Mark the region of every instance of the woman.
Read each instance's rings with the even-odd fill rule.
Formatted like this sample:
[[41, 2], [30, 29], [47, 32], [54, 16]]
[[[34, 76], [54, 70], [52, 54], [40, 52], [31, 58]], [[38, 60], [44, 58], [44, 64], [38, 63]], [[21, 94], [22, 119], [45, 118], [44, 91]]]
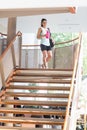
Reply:
[[52, 57], [52, 53], [50, 43], [49, 41], [50, 35], [49, 29], [47, 27], [47, 20], [43, 18], [41, 21], [41, 26], [38, 30], [37, 37], [39, 39], [41, 39], [41, 45], [40, 45], [43, 56], [43, 61], [42, 68], [48, 68], [48, 63], [49, 61]]

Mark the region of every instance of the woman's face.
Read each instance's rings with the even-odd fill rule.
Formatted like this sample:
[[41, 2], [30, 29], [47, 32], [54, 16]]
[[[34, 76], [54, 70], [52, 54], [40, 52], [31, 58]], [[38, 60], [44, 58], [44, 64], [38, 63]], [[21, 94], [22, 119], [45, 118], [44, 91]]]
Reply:
[[47, 25], [47, 21], [45, 19], [42, 23], [43, 27], [45, 28]]

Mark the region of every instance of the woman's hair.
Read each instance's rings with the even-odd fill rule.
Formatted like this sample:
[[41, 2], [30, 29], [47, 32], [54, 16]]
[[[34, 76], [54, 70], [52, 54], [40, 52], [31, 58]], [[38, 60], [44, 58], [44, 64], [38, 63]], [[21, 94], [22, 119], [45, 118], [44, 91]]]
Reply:
[[42, 18], [41, 21], [41, 27], [43, 27], [43, 22], [48, 20], [44, 18]]

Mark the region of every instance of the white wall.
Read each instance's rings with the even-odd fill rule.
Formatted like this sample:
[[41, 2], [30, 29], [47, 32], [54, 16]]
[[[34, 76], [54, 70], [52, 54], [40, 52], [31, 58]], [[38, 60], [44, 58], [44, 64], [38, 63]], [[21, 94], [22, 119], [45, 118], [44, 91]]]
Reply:
[[[83, 32], [87, 32], [87, 15], [86, 17], [87, 11], [87, 7], [81, 7], [77, 9], [77, 13], [75, 14], [70, 14], [72, 13], [66, 14], [59, 14], [43, 15], [31, 16], [21, 17], [17, 17], [17, 31], [19, 30], [24, 33], [36, 33], [38, 28], [39, 26], [40, 28], [40, 22], [43, 17], [46, 18], [47, 18], [48, 22], [48, 26], [50, 27], [52, 33], [53, 32], [78, 32], [82, 31]], [[0, 32], [7, 32], [7, 18], [0, 18]]]
[[34, 8], [41, 7], [53, 7], [51, 6], [56, 7], [60, 7], [61, 5], [61, 7], [65, 6], [69, 6], [67, 7], [72, 6], [77, 6], [75, 5], [82, 6], [86, 6], [87, 4], [87, 0], [55, 0], [55, 3], [54, 0], [49, 1], [51, 0], [1, 0], [0, 3], [0, 9], [6, 9], [15, 8], [13, 9], [18, 8], [29, 8], [29, 7], [33, 8], [36, 7]]
[[8, 19], [6, 18], [0, 18], [0, 32], [5, 33], [7, 33], [7, 29]]
[[81, 7], [77, 9], [77, 13], [75, 14], [65, 13], [67, 14], [58, 14], [44, 15], [30, 16], [22, 17], [18, 17], [17, 20], [17, 30], [19, 30], [25, 33], [30, 33], [28, 32], [35, 33], [36, 33], [38, 28], [39, 26], [40, 28], [40, 22], [42, 18], [47, 18], [48, 22], [48, 26], [50, 27], [52, 33], [53, 32], [81, 32], [79, 31], [84, 32], [86, 32], [87, 30], [87, 19], [86, 15], [87, 11], [87, 7]]

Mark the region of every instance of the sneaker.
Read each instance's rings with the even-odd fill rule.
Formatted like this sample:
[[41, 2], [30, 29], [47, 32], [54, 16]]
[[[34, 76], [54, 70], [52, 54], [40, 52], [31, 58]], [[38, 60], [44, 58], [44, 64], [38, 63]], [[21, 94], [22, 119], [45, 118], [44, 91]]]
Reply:
[[48, 63], [46, 63], [45, 68], [48, 69]]
[[45, 65], [43, 64], [42, 63], [42, 68], [45, 69]]

